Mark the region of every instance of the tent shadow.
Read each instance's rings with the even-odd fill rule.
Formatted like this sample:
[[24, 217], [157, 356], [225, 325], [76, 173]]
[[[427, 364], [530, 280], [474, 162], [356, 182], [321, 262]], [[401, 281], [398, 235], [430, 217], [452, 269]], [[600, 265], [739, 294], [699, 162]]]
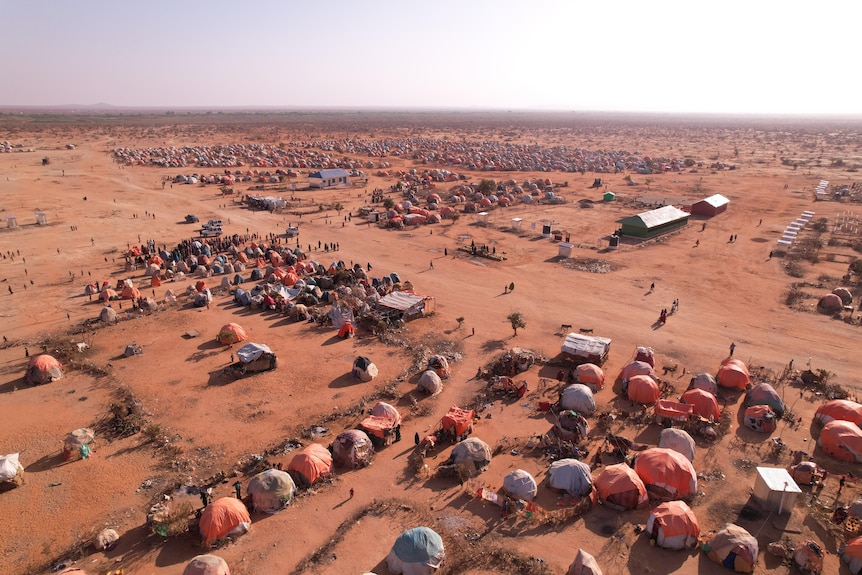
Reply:
[[322, 343], [321, 342], [321, 346], [329, 346], [346, 341], [353, 339], [354, 338], [347, 338], [341, 339], [337, 334], [332, 336]]
[[201, 351], [205, 351], [217, 349], [226, 349], [230, 347], [223, 344], [219, 342], [215, 339], [211, 339], [203, 342], [197, 346], [197, 349]]
[[668, 573], [673, 572], [680, 568], [683, 564], [691, 555], [692, 551], [663, 549], [659, 547], [653, 547], [649, 545], [650, 538], [646, 533], [642, 533], [637, 538], [630, 548], [628, 566], [630, 573], [647, 572], [649, 564], [661, 564], [662, 571]]
[[208, 379], [205, 387], [224, 386], [234, 382], [237, 379], [225, 373], [224, 374], [224, 370], [216, 370], [209, 373]]
[[380, 562], [370, 569], [370, 572], [384, 574], [389, 573], [386, 558], [384, 557]]
[[496, 339], [487, 340], [481, 344], [482, 351], [486, 353], [490, 353], [498, 350], [505, 349], [507, 344], [506, 340]]
[[69, 463], [69, 461], [64, 461], [60, 452], [58, 452], [44, 456], [25, 467], [25, 473], [36, 473], [49, 470]]
[[359, 385], [363, 383], [358, 379], [354, 377], [351, 373], [346, 373], [331, 381], [328, 385], [329, 388], [338, 388], [351, 387], [355, 385]]
[[11, 393], [17, 390], [22, 388], [29, 387], [24, 376], [9, 381], [0, 385], [0, 394], [7, 393]]

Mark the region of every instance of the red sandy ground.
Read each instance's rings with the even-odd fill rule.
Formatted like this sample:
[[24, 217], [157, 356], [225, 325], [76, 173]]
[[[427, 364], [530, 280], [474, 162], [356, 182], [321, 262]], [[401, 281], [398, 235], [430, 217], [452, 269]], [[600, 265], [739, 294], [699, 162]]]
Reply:
[[[681, 393], [691, 373], [714, 372], [734, 341], [738, 359], [780, 373], [788, 362], [834, 372], [837, 383], [857, 389], [859, 327], [815, 313], [812, 304], [844, 275], [846, 260], [804, 266], [807, 281], [824, 287], [808, 289], [807, 311], [789, 309], [783, 297], [793, 279], [784, 273], [782, 258], [767, 259], [784, 227], [806, 209], [831, 219], [858, 206], [812, 201], [812, 189], [820, 179], [847, 184], [853, 174], [826, 167], [794, 170], [781, 164], [777, 156], [860, 156], [858, 133], [851, 130], [839, 152], [818, 129], [648, 125], [557, 131], [515, 126], [524, 141], [640, 150], [643, 154], [720, 156], [739, 170], [685, 172], [633, 178], [641, 185], [626, 187], [622, 174], [602, 176], [621, 201], [581, 209], [577, 199], [599, 199], [600, 191], [588, 189], [595, 174], [473, 174], [473, 179], [551, 177], [569, 203], [562, 206], [517, 206], [492, 212], [490, 227], [478, 227], [473, 216], [404, 232], [384, 231], [355, 219], [344, 227], [333, 209], [302, 218], [301, 243], [340, 242], [339, 260], [374, 263], [374, 273], [397, 272], [421, 293], [436, 297], [436, 315], [409, 323], [399, 338], [435, 349], [443, 344], [463, 354], [441, 396], [410, 405], [416, 378], [400, 378], [413, 362], [412, 347], [388, 346], [361, 330], [356, 339], [338, 341], [334, 331], [234, 306], [229, 295], [217, 296], [212, 309], [182, 306], [96, 330], [87, 359], [108, 372], [103, 378], [72, 370], [59, 382], [32, 388], [23, 383], [25, 346], [35, 354], [43, 337], [66, 333], [99, 313], [101, 306], [81, 294], [87, 281], [125, 279], [120, 253], [140, 236], [171, 245], [193, 233], [181, 220], [186, 213], [225, 220], [227, 233], [282, 231], [297, 216], [249, 211], [222, 198], [215, 186], [161, 188], [160, 178], [193, 171], [117, 167], [106, 152], [113, 146], [197, 145], [238, 141], [284, 141], [321, 135], [288, 126], [223, 130], [219, 126], [148, 129], [144, 126], [34, 128], [24, 123], [6, 137], [37, 151], [0, 155], [0, 193], [3, 215], [17, 215], [20, 228], [0, 231], [0, 252], [20, 250], [20, 256], [0, 260], [2, 332], [10, 341], [0, 351], [0, 453], [20, 451], [27, 478], [23, 487], [1, 493], [0, 573], [43, 573], [82, 537], [108, 525], [122, 533], [118, 548], [106, 553], [90, 550], [77, 564], [95, 574], [122, 567], [127, 574], [180, 574], [186, 561], [203, 550], [188, 537], [165, 541], [148, 535], [144, 515], [156, 493], [174, 479], [194, 484], [220, 470], [230, 471], [240, 459], [295, 436], [330, 412], [349, 409], [378, 387], [394, 381], [405, 420], [403, 441], [380, 451], [372, 468], [340, 473], [334, 482], [275, 516], [254, 515], [250, 533], [218, 551], [237, 574], [305, 572], [327, 574], [386, 572], [384, 559], [399, 532], [429, 518], [450, 544], [472, 533], [483, 535], [475, 550], [497, 545], [543, 560], [552, 573], [563, 573], [580, 546], [596, 556], [606, 573], [725, 573], [701, 553], [656, 550], [632, 528], [646, 522], [648, 511], [619, 513], [599, 506], [583, 518], [553, 529], [518, 520], [501, 521], [498, 508], [481, 505], [452, 480], [416, 478], [406, 466], [414, 432], [429, 432], [451, 404], [470, 404], [483, 385], [472, 378], [478, 368], [514, 345], [554, 358], [560, 351], [564, 323], [614, 339], [605, 371], [611, 381], [640, 344], [656, 348], [657, 366], [679, 364], [671, 380]], [[789, 458], [769, 459], [768, 438], [743, 430], [734, 414], [732, 430], [717, 444], [701, 444], [694, 465], [699, 472], [723, 471], [725, 480], [702, 481], [694, 506], [704, 534], [736, 519], [753, 486], [754, 471], [738, 461], [787, 465]], [[595, 240], [615, 230], [615, 220], [647, 209], [631, 205], [639, 195], [696, 199], [716, 193], [730, 197], [730, 209], [701, 228], [699, 220], [664, 240], [600, 254]], [[120, 386], [133, 390], [155, 422], [178, 437], [180, 465], [173, 465], [138, 435], [112, 442], [100, 441], [92, 459], [64, 464], [57, 457], [66, 432], [101, 420]], [[539, 377], [554, 378], [558, 367], [548, 366], [524, 373], [532, 391], [521, 401], [493, 400], [474, 433], [493, 446], [508, 438], [514, 448], [548, 429], [550, 420], [536, 412], [537, 401], [556, 398], [555, 384], [540, 390]], [[233, 320], [245, 326], [252, 341], [267, 343], [279, 356], [278, 370], [227, 383], [219, 376], [233, 350], [213, 342], [219, 327]], [[786, 401], [804, 420], [797, 429], [782, 424], [778, 433], [793, 449], [806, 449], [833, 474], [853, 470], [814, 450], [810, 415], [823, 398], [787, 387]], [[558, 245], [537, 235], [544, 219], [572, 233], [576, 257], [601, 258], [614, 265], [612, 273], [596, 274], [572, 270], [555, 261]], [[813, 537], [830, 551], [824, 572], [838, 572], [837, 538], [810, 514], [802, 496], [786, 526], [794, 542]], [[364, 517], [328, 552], [303, 572], [297, 564], [329, 540], [337, 527], [369, 503], [393, 498], [405, 503], [396, 514]], [[543, 481], [548, 460], [503, 450], [480, 479], [496, 487], [510, 469], [521, 467]], [[781, 538], [785, 517], [738, 521], [761, 541], [760, 573], [785, 573], [787, 568], [765, 553], [766, 543]], [[374, 187], [388, 188], [395, 180], [372, 178], [365, 189], [301, 193], [301, 208], [340, 200], [354, 214]], [[371, 356], [381, 373], [372, 384], [355, 384], [346, 376], [357, 354]], [[486, 127], [437, 127], [435, 132], [470, 139], [488, 139], [504, 125], [489, 117]], [[456, 246], [471, 240], [494, 247], [508, 259], [500, 263], [457, 255]], [[614, 425], [614, 431], [641, 442], [657, 443], [658, 427]], [[661, 329], [652, 329], [657, 316], [678, 297], [681, 309]], [[601, 409], [614, 404], [628, 408], [608, 387], [596, 396]], [[521, 311], [528, 325], [514, 336], [505, 316]], [[492, 568], [458, 568], [450, 562], [440, 573], [497, 573]], [[334, 420], [323, 444], [357, 420]], [[538, 503], [556, 510], [557, 497], [541, 486]], [[181, 293], [193, 279], [156, 288], [158, 301], [169, 288]], [[126, 343], [142, 344], [143, 356], [122, 358]], [[838, 483], [830, 477], [821, 499], [832, 504]], [[521, 235], [504, 229], [513, 217], [525, 218]], [[47, 212], [49, 226], [33, 226], [37, 209]], [[859, 487], [850, 486], [840, 495], [843, 502], [854, 500]], [[232, 495], [231, 480], [216, 487], [217, 496]], [[391, 159], [396, 169], [413, 167], [407, 159]], [[352, 134], [373, 131], [370, 125], [350, 128]], [[201, 338], [183, 339], [187, 330], [199, 330]], [[292, 453], [269, 458], [287, 465]], [[502, 293], [509, 281], [517, 285], [513, 293]], [[148, 287], [140, 271], [130, 275]], [[326, 263], [333, 257], [311, 253]], [[445, 449], [430, 467], [447, 457]]]

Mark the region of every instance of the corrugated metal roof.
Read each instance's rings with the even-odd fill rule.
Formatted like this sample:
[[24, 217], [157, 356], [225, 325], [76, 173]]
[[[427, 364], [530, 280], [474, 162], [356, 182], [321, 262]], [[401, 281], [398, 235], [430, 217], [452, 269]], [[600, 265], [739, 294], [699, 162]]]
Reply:
[[392, 292], [379, 300], [377, 304], [387, 307], [403, 311], [405, 311], [423, 301], [425, 297], [403, 292]]
[[645, 212], [619, 220], [618, 223], [624, 224], [636, 227], [653, 228], [672, 222], [688, 218], [689, 214], [673, 206], [663, 206], [663, 207]]
[[701, 201], [706, 203], [714, 207], [719, 207], [725, 205], [729, 203], [729, 199], [720, 194], [716, 194], [701, 200]]
[[603, 337], [582, 335], [574, 333], [569, 333], [566, 338], [562, 347], [561, 351], [568, 354], [582, 357], [601, 356], [606, 353], [612, 339]]
[[311, 173], [308, 177], [315, 178], [319, 178], [326, 179], [331, 178], [344, 177], [349, 176], [349, 172], [343, 169], [324, 169]]
[[766, 484], [770, 491], [785, 491], [789, 493], [801, 493], [802, 491], [785, 468], [756, 467], [756, 471]]

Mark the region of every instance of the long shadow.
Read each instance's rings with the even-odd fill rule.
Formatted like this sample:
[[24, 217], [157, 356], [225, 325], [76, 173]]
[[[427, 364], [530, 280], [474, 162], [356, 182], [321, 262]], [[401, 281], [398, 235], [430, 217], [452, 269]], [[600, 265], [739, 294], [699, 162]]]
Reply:
[[333, 388], [339, 388], [350, 387], [356, 385], [360, 385], [362, 382], [351, 374], [347, 373], [331, 381], [328, 385], [328, 387]]
[[650, 537], [644, 533], [635, 540], [630, 549], [629, 554], [628, 566], [630, 573], [647, 572], [649, 564], [660, 560], [662, 571], [668, 573], [673, 572], [680, 568], [685, 561], [691, 556], [692, 552], [669, 550], [651, 547], [649, 543]]
[[22, 388], [29, 387], [26, 382], [26, 378], [22, 376], [22, 377], [12, 380], [0, 385], [0, 394], [5, 393], [10, 393]]
[[36, 473], [46, 471], [70, 463], [62, 458], [62, 454], [60, 452], [47, 455], [33, 462], [25, 468], [25, 473]]
[[213, 339], [203, 341], [203, 342], [197, 346], [197, 349], [201, 351], [207, 351], [217, 349], [223, 349], [229, 347]]
[[481, 344], [482, 351], [486, 353], [490, 353], [499, 350], [506, 349], [506, 340], [495, 339], [491, 339], [487, 340]]

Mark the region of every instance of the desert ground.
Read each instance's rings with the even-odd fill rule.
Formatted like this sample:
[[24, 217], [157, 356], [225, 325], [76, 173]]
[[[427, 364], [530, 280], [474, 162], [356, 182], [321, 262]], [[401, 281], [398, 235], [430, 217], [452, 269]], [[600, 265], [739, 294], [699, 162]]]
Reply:
[[[201, 486], [218, 475], [214, 496], [233, 496], [233, 481], [249, 481], [249, 461], [286, 466], [294, 454], [284, 447], [289, 439], [328, 445], [338, 432], [355, 426], [374, 397], [385, 397], [404, 414], [403, 440], [379, 451], [371, 467], [338, 471], [332, 481], [312, 488], [276, 515], [253, 514], [249, 533], [216, 549], [235, 575], [387, 573], [385, 559], [396, 536], [407, 528], [425, 524], [442, 534], [449, 555], [440, 574], [564, 573], [579, 547], [596, 556], [605, 573], [725, 573], [701, 552], [654, 549], [634, 527], [645, 524], [649, 510], [619, 512], [600, 505], [580, 517], [544, 522], [519, 516], [503, 520], [499, 509], [473, 496], [477, 484], [498, 488], [510, 469], [525, 468], [540, 482], [538, 504], [549, 512], [563, 511], [564, 501], [541, 484], [551, 460], [530, 441], [549, 429], [552, 415], [538, 411], [539, 402], [557, 400], [560, 347], [566, 332], [587, 329], [614, 340], [604, 370], [610, 385], [595, 395], [600, 411], [637, 412], [610, 384], [640, 345], [654, 348], [658, 367], [678, 366], [665, 377], [679, 396], [694, 373], [715, 373], [729, 351], [778, 387], [800, 424], [782, 421], [776, 433], [793, 450], [807, 451], [831, 474], [821, 492], [804, 489], [791, 516], [740, 515], [751, 495], [756, 465], [788, 466], [790, 453], [772, 454], [770, 438], [739, 426], [740, 395], [722, 393], [732, 426], [718, 441], [699, 440], [694, 465], [702, 479], [692, 505], [705, 535], [735, 521], [759, 538], [758, 573], [788, 573], [788, 566], [765, 552], [769, 541], [814, 539], [827, 549], [824, 573], [849, 573], [834, 552], [846, 535], [823, 519], [837, 503], [855, 501], [862, 486], [851, 483], [839, 494], [837, 475], [862, 469], [833, 460], [816, 447], [812, 415], [825, 396], [792, 380], [801, 369], [824, 370], [854, 398], [859, 391], [859, 322], [816, 313], [817, 298], [842, 284], [862, 295], [856, 284], [842, 281], [859, 241], [862, 205], [848, 201], [814, 201], [814, 188], [825, 179], [832, 189], [855, 184], [862, 161], [862, 124], [836, 121], [643, 118], [513, 114], [384, 114], [90, 115], [0, 116], [0, 138], [18, 147], [0, 156], [0, 336], [0, 453], [21, 452], [25, 483], [0, 492], [0, 573], [43, 574], [72, 563], [90, 573], [179, 575], [190, 558], [206, 551], [192, 534], [166, 538], [153, 534], [145, 521], [149, 507], [178, 485]], [[223, 195], [216, 185], [162, 185], [177, 174], [220, 173], [221, 168], [129, 166], [113, 161], [115, 149], [307, 142], [412, 138], [636, 151], [643, 156], [693, 159], [694, 165], [669, 173], [498, 172], [439, 166], [466, 175], [467, 181], [435, 184], [444, 201], [456, 183], [550, 179], [565, 204], [520, 204], [492, 210], [483, 226], [474, 214], [401, 231], [370, 225], [357, 215], [378, 188], [397, 201], [395, 171], [439, 167], [407, 155], [354, 159], [390, 163], [389, 176], [374, 176], [347, 189], [265, 192], [291, 201], [284, 212], [250, 211], [240, 200], [252, 184], [236, 183], [234, 195]], [[86, 283], [130, 279], [161, 303], [168, 289], [184, 294], [194, 277], [152, 288], [142, 269], [125, 271], [123, 253], [149, 239], [170, 247], [195, 235], [196, 226], [182, 220], [188, 214], [224, 221], [225, 234], [283, 235], [287, 224], [300, 225], [300, 243], [314, 260], [374, 264], [369, 275], [395, 273], [435, 301], [435, 312], [380, 337], [360, 327], [354, 339], [338, 339], [334, 329], [236, 305], [230, 294], [217, 292], [212, 306], [195, 308], [187, 297], [144, 315], [125, 306], [116, 325], [94, 324], [103, 305], [83, 294]], [[408, 465], [414, 434], [427, 435], [451, 405], [481, 407], [474, 434], [499, 451], [487, 471], [468, 484], [413, 472]], [[601, 241], [617, 228], [616, 221], [663, 203], [678, 205], [715, 194], [730, 198], [728, 211], [653, 241], [625, 241], [613, 252]], [[63, 439], [74, 428], [104, 426], [112, 405], [135, 398], [152, 433], [98, 438], [91, 459], [64, 462], [60, 456]], [[279, 356], [279, 369], [233, 381], [222, 376], [236, 349], [214, 341], [220, 326], [235, 321]], [[514, 346], [532, 350], [548, 360], [515, 377], [530, 389], [520, 400], [485, 394], [486, 382], [474, 377], [480, 369]], [[826, 220], [823, 248], [815, 264], [784, 253], [769, 257], [785, 227], [807, 209]], [[37, 387], [25, 383], [26, 354], [67, 349], [70, 342], [85, 342], [90, 349], [65, 357], [65, 378]], [[441, 395], [428, 398], [415, 392], [420, 363], [432, 352], [455, 359]], [[639, 442], [657, 444], [659, 425], [620, 418], [609, 430]], [[356, 355], [370, 356], [381, 372], [371, 383], [356, 383], [349, 374]], [[556, 241], [540, 236], [543, 222], [571, 235], [574, 259], [560, 260]], [[101, 553], [88, 545], [91, 536], [106, 526], [121, 534], [117, 547]], [[503, 261], [474, 257], [457, 248], [471, 243], [492, 246]], [[515, 335], [506, 316], [519, 310], [527, 325]], [[605, 437], [593, 433], [583, 446], [591, 459]], [[680, 309], [662, 326], [655, 319], [677, 298]], [[593, 258], [605, 273], [586, 272], [577, 263]], [[427, 462], [431, 471], [448, 456], [448, 446]], [[143, 355], [122, 357], [130, 342], [141, 344]], [[338, 253], [320, 252], [318, 242], [339, 244]], [[44, 211], [48, 224], [36, 225], [35, 211]], [[616, 202], [601, 202], [605, 191], [617, 193]], [[803, 293], [788, 304], [792, 284]], [[17, 228], [6, 228], [7, 215], [17, 217]], [[512, 218], [524, 218], [521, 229], [512, 230]]]

